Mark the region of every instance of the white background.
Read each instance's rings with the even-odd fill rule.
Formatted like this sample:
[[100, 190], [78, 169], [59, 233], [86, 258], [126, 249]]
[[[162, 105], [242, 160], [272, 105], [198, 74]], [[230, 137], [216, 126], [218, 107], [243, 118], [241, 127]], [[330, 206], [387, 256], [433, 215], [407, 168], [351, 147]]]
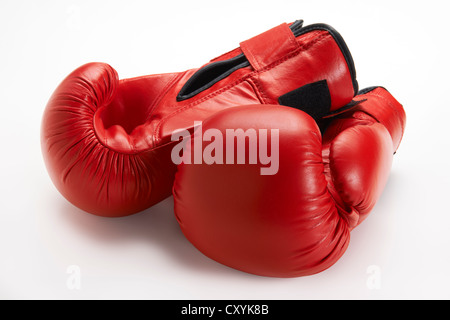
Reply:
[[[73, 1], [2, 1], [0, 5], [0, 110], [1, 127], [0, 188], [0, 298], [6, 299], [450, 299], [450, 209], [449, 133], [449, 46], [447, 1], [262, 1]], [[380, 200], [368, 219], [353, 232], [349, 248], [336, 265], [318, 275], [291, 279], [266, 278], [247, 274], [225, 267], [203, 256], [184, 238], [174, 218], [172, 198], [134, 216], [117, 219], [100, 218], [81, 211], [67, 202], [54, 187], [46, 172], [40, 151], [40, 122], [47, 100], [60, 81], [75, 68], [89, 61], [102, 61], [111, 64], [123, 78], [155, 73], [181, 71], [196, 67], [237, 46], [240, 42], [282, 23], [304, 18], [306, 24], [324, 22], [336, 28], [346, 40], [355, 60], [360, 87], [383, 85], [404, 105], [407, 115], [406, 132], [401, 146], [395, 157], [389, 182]], [[76, 266], [81, 273], [79, 290], [68, 286], [70, 266]], [[373, 287], [373, 276], [380, 280]]]

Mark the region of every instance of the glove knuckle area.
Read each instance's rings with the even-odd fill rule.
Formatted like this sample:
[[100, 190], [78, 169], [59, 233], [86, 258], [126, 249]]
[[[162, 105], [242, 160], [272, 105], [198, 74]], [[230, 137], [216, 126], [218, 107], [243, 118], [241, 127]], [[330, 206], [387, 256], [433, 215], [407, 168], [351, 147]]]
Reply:
[[284, 277], [293, 277], [317, 273], [324, 270], [336, 262], [346, 249], [349, 241], [349, 232], [347, 224], [339, 215], [332, 199], [327, 190], [327, 183], [323, 173], [322, 148], [321, 135], [314, 120], [303, 111], [277, 106], [262, 106], [257, 108], [246, 106], [220, 112], [204, 123], [204, 130], [211, 128], [279, 128], [279, 171], [273, 175], [260, 175], [260, 163], [252, 164], [181, 164], [178, 168], [173, 191], [176, 216], [183, 232], [189, 241], [205, 255], [223, 264], [242, 271], [265, 276]]
[[371, 211], [382, 192], [388, 179], [393, 157], [393, 143], [388, 131], [384, 126], [378, 123], [372, 123], [370, 124], [361, 124], [347, 128], [338, 135], [332, 142], [330, 148], [330, 172], [332, 176], [332, 181], [342, 201], [348, 206], [355, 209], [359, 214], [359, 224], [364, 218]]
[[[152, 189], [151, 169], [144, 159], [152, 156], [148, 154], [126, 154], [121, 152], [120, 148], [114, 149], [114, 143], [108, 144], [106, 139], [95, 129], [99, 122], [97, 111], [111, 105], [117, 97], [117, 92], [120, 85], [116, 71], [108, 65], [103, 63], [90, 63], [80, 67], [67, 76], [56, 89], [49, 101], [43, 115], [41, 131], [41, 148], [49, 174], [56, 187], [67, 200], [79, 208], [91, 213], [104, 216], [114, 216], [131, 214], [144, 209], [151, 205], [150, 193]], [[119, 145], [124, 145], [117, 134], [118, 139], [109, 139]]]

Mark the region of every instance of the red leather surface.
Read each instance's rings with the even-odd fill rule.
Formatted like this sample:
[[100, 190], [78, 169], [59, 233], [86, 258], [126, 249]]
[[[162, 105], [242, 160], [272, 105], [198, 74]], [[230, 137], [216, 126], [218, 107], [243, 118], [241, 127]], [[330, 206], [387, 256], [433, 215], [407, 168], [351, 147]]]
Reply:
[[[102, 63], [90, 63], [80, 67], [63, 80], [50, 99], [44, 112], [41, 138], [43, 155], [51, 178], [58, 189], [71, 203], [88, 212], [104, 216], [123, 216], [141, 211], [169, 196], [176, 169], [170, 158], [172, 131], [179, 129], [192, 129], [194, 121], [203, 120], [220, 110], [244, 104], [276, 104], [280, 95], [308, 83], [327, 79], [332, 99], [332, 110], [349, 103], [355, 94], [349, 69], [345, 59], [334, 39], [326, 30], [315, 30], [294, 38], [285, 23], [274, 29], [282, 32], [268, 32], [242, 43], [243, 50], [251, 53], [252, 65], [237, 70], [208, 89], [187, 100], [177, 101], [176, 97], [186, 82], [198, 69], [177, 73], [153, 75], [120, 80], [116, 71], [109, 65]], [[242, 50], [237, 48], [205, 65], [242, 54]], [[265, 42], [269, 37], [275, 39], [276, 48]], [[253, 69], [256, 63], [262, 69]]]
[[261, 34], [248, 40], [241, 42], [239, 46], [249, 61], [254, 70], [260, 70], [266, 67], [275, 61], [277, 61], [284, 58], [300, 46], [291, 30], [289, 29], [288, 25], [284, 23]]
[[370, 113], [372, 117], [385, 126], [389, 132], [393, 140], [395, 150], [397, 150], [399, 146], [404, 133], [406, 120], [406, 115], [404, 109], [397, 100], [393, 99], [391, 94], [386, 90], [382, 88], [376, 88], [365, 94], [359, 96], [360, 99], [371, 99], [371, 110], [367, 110], [368, 104], [360, 104], [356, 109]]
[[[94, 124], [96, 112], [103, 106], [115, 103], [120, 106], [120, 95], [117, 95], [117, 89], [120, 85], [116, 73], [111, 67], [101, 64], [90, 64], [76, 70], [67, 77], [51, 97], [43, 118], [41, 135], [43, 156], [50, 176], [58, 190], [73, 204], [91, 213], [112, 216], [117, 216], [140, 211], [148, 205], [159, 201], [165, 198], [172, 185], [168, 178], [176, 172], [171, 164], [170, 145], [154, 147], [140, 152], [129, 152], [130, 135], [123, 133], [141, 120], [138, 113], [130, 113], [126, 116], [121, 115], [122, 110], [115, 108], [116, 113], [110, 113], [105, 122], [120, 119], [123, 126], [111, 127], [103, 137]], [[126, 105], [131, 108], [139, 105]], [[153, 185], [160, 187], [153, 190]], [[149, 100], [146, 94], [143, 98]], [[131, 114], [137, 115], [134, 119]], [[117, 151], [113, 148], [118, 145]]]
[[[226, 129], [248, 129], [252, 128], [279, 129], [279, 171], [274, 175], [260, 175], [262, 163], [250, 164], [179, 164], [173, 190], [176, 216], [182, 230], [191, 243], [207, 256], [227, 266], [253, 274], [277, 277], [294, 277], [315, 274], [332, 266], [344, 253], [349, 244], [351, 230], [365, 219], [380, 196], [388, 178], [393, 155], [396, 149], [395, 140], [403, 135], [405, 120], [403, 108], [386, 90], [379, 88], [372, 92], [356, 98], [368, 99], [360, 105], [360, 109], [346, 112], [333, 119], [323, 136], [314, 120], [304, 112], [292, 108], [275, 106], [244, 106], [219, 112], [203, 122], [203, 132], [211, 128], [219, 129], [225, 137]], [[393, 139], [389, 132], [400, 134]], [[389, 119], [387, 123], [377, 119]], [[381, 103], [379, 95], [384, 97]], [[393, 123], [398, 124], [387, 129]], [[379, 118], [372, 117], [372, 112]], [[204, 142], [204, 149], [209, 144]], [[223, 155], [227, 152], [224, 146]]]

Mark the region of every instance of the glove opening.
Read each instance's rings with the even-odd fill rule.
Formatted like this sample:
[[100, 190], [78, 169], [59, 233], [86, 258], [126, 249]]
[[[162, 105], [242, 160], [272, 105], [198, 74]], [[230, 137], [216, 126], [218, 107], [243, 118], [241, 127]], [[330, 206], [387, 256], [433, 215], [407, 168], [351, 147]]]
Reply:
[[227, 60], [215, 62], [207, 65], [196, 72], [185, 84], [177, 96], [177, 101], [182, 101], [188, 99], [209, 88], [221, 80], [225, 78], [238, 69], [246, 67], [250, 65], [245, 56], [242, 54]]

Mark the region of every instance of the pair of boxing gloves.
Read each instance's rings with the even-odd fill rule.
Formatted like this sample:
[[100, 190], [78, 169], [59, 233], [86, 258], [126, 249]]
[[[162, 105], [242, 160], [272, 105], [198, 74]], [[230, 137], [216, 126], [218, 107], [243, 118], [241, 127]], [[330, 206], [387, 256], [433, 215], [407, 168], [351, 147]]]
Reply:
[[359, 91], [354, 64], [349, 50], [340, 34], [329, 25], [317, 24], [304, 27], [302, 20], [288, 24], [284, 23], [257, 36], [240, 43], [239, 47], [212, 60], [201, 67], [183, 72], [152, 75], [120, 80], [112, 67], [103, 63], [91, 63], [81, 66], [65, 78], [52, 95], [44, 111], [41, 135], [42, 152], [51, 179], [63, 196], [74, 205], [92, 214], [109, 217], [120, 217], [143, 211], [173, 194], [177, 221], [188, 240], [205, 255], [227, 266], [253, 274], [277, 277], [294, 277], [315, 274], [332, 266], [344, 253], [349, 243], [350, 231], [362, 222], [374, 207], [387, 181], [393, 157], [401, 141], [405, 125], [405, 113], [400, 103], [383, 87], [373, 87]]

